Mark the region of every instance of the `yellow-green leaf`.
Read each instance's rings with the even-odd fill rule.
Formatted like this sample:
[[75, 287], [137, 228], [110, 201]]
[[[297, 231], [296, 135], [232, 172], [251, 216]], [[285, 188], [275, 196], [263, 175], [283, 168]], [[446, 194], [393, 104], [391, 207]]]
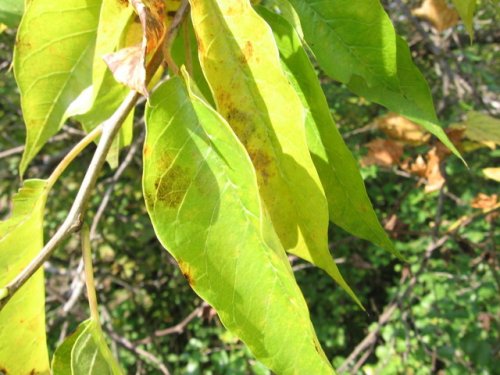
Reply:
[[355, 159], [347, 147], [331, 116], [327, 102], [320, 85], [315, 71], [298, 37], [293, 28], [288, 22], [278, 15], [270, 12], [263, 8], [259, 8], [259, 12], [272, 27], [289, 80], [295, 88], [306, 110], [306, 132], [309, 149], [324, 188], [329, 207], [330, 220], [345, 230], [355, 235], [368, 240], [400, 257], [378, 220], [369, 199]]
[[465, 126], [464, 136], [471, 140], [481, 143], [489, 147], [494, 149], [496, 145], [500, 145], [500, 120], [485, 114], [471, 111], [467, 113], [466, 120], [459, 125]]
[[215, 98], [218, 110], [229, 123], [244, 145], [256, 169], [260, 192], [279, 237], [286, 250], [313, 263], [327, 272], [356, 300], [355, 296], [343, 279], [329, 251], [327, 242], [328, 214], [327, 202], [317, 173], [308, 150], [304, 126], [305, 114], [299, 98], [289, 83], [282, 69], [277, 48], [270, 27], [253, 9], [248, 0], [191, 0], [191, 14], [197, 38], [201, 65]]
[[14, 71], [21, 95], [21, 103], [27, 132], [26, 146], [20, 166], [22, 174], [29, 163], [49, 138], [57, 132], [68, 116], [67, 112], [71, 104], [92, 83], [92, 64], [101, 0], [67, 0], [63, 1], [40, 0], [30, 2], [19, 27], [14, 55]]
[[474, 34], [473, 25], [473, 16], [475, 11], [476, 5], [476, 0], [452, 0], [453, 3], [463, 21], [467, 31], [472, 39]]
[[56, 350], [52, 362], [52, 375], [119, 375], [123, 374], [118, 364], [113, 357], [106, 343], [104, 335], [98, 323], [92, 319], [88, 319], [80, 324], [75, 332], [67, 338]]
[[[49, 374], [49, 362], [46, 342], [45, 323], [45, 297], [43, 269], [39, 269], [17, 292], [0, 312], [0, 372], [7, 374]], [[9, 282], [34, 258], [43, 246], [43, 214], [47, 193], [47, 185], [45, 180], [27, 180], [13, 200], [14, 208], [10, 218], [0, 223], [0, 287], [4, 287]]]
[[152, 95], [146, 111], [147, 134], [144, 149], [143, 189], [147, 208], [158, 238], [175, 258], [192, 288], [216, 309], [224, 325], [245, 342], [256, 357], [278, 374], [333, 374], [332, 369], [319, 344], [310, 321], [307, 305], [297, 285], [283, 249], [264, 210], [259, 194], [255, 172], [247, 153], [224, 119], [193, 93], [188, 93], [184, 84], [178, 77], [161, 85]]
[[[85, 131], [89, 132], [112, 115], [130, 91], [125, 85], [118, 83], [104, 61], [103, 56], [112, 53], [123, 47], [125, 35], [133, 20], [132, 16], [134, 12], [132, 6], [125, 2], [118, 0], [102, 0], [99, 22], [97, 33], [92, 75], [92, 89], [90, 101], [91, 105], [86, 104], [83, 111], [74, 118], [81, 123]], [[114, 142], [107, 159], [112, 167], [116, 166], [118, 162], [118, 156], [120, 148], [129, 144], [132, 140], [134, 111], [132, 110], [122, 126], [119, 135]], [[138, 39], [142, 35], [138, 29], [139, 34]]]

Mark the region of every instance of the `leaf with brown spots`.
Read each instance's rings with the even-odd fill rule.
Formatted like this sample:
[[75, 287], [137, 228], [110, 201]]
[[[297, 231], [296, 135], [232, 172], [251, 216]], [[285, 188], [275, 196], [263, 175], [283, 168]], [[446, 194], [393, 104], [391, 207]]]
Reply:
[[151, 96], [146, 111], [146, 123], [147, 133], [144, 151], [143, 187], [147, 208], [157, 236], [165, 248], [173, 255], [192, 288], [216, 310], [223, 324], [246, 343], [256, 357], [278, 374], [288, 374], [292, 368], [298, 374], [333, 374], [333, 369], [322, 351], [310, 321], [307, 305], [296, 282], [284, 250], [262, 205], [256, 175], [248, 154], [225, 120], [196, 95], [178, 78], [173, 78], [160, 86]]
[[191, 0], [191, 15], [198, 42], [201, 66], [214, 95], [218, 110], [228, 122], [246, 148], [256, 169], [260, 192], [277, 233], [285, 249], [323, 269], [359, 303], [355, 295], [343, 278], [328, 248], [327, 233], [329, 221], [328, 205], [321, 182], [309, 152], [304, 125], [305, 111], [300, 99], [288, 81], [280, 63], [278, 50], [270, 27], [255, 11], [248, 0], [203, 1]]
[[[0, 312], [0, 368], [5, 369], [7, 374], [29, 374], [33, 369], [35, 374], [49, 375], [49, 361], [46, 341], [45, 322], [45, 294], [43, 269], [39, 269], [18, 291]], [[43, 215], [47, 193], [46, 180], [27, 180], [13, 200], [14, 208], [11, 217], [5, 221], [0, 221], [0, 288], [4, 286], [23, 270], [38, 253], [43, 246]]]
[[116, 80], [124, 84], [132, 89], [141, 93], [146, 96], [149, 96], [146, 84], [146, 63], [163, 41], [166, 31], [166, 26], [165, 22], [166, 16], [165, 5], [162, 0], [130, 0], [139, 18], [142, 30], [142, 34], [141, 43], [134, 45], [125, 47], [118, 51], [104, 56], [105, 62], [113, 73]]

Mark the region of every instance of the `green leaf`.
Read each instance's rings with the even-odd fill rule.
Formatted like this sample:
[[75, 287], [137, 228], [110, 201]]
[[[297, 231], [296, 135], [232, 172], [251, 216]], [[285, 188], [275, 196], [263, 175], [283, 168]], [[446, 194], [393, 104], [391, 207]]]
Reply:
[[328, 221], [328, 207], [320, 180], [308, 150], [304, 124], [305, 114], [299, 98], [289, 83], [282, 69], [277, 48], [270, 28], [252, 8], [248, 0], [208, 1], [191, 1], [191, 14], [197, 38], [201, 65], [215, 98], [218, 110], [229, 123], [245, 147], [252, 160], [257, 173], [260, 192], [278, 235], [285, 249], [323, 269], [357, 301], [356, 297], [342, 277], [329, 251], [327, 239]]
[[147, 208], [157, 236], [163, 245], [176, 259], [183, 273], [194, 290], [216, 309], [224, 325], [243, 340], [258, 359], [278, 374], [332, 374], [333, 370], [320, 347], [310, 320], [307, 305], [297, 285], [284, 251], [263, 208], [259, 194], [255, 172], [247, 153], [224, 119], [196, 95], [188, 92], [180, 79], [174, 78], [161, 85], [151, 96], [146, 112], [147, 134], [144, 149], [143, 189]]
[[469, 34], [472, 41], [474, 35], [473, 24], [473, 16], [475, 11], [476, 5], [476, 0], [452, 0], [455, 7], [463, 21], [467, 31]]
[[[17, 292], [0, 312], [0, 372], [7, 374], [49, 374], [49, 362], [46, 342], [45, 323], [45, 298], [43, 269], [39, 269]], [[34, 258], [43, 246], [43, 214], [47, 193], [47, 185], [45, 180], [27, 180], [13, 199], [14, 208], [10, 218], [0, 223], [0, 287], [4, 286], [26, 267], [30, 261]]]
[[270, 12], [263, 8], [259, 8], [259, 12], [272, 28], [289, 80], [296, 90], [306, 110], [306, 132], [309, 149], [324, 188], [329, 207], [330, 220], [345, 230], [355, 235], [368, 240], [400, 257], [378, 220], [368, 196], [355, 159], [347, 147], [333, 120], [325, 97], [320, 85], [315, 71], [298, 37], [293, 28], [288, 22], [278, 15]]
[[396, 34], [389, 18], [378, 0], [363, 0], [359, 1], [341, 0], [322, 1], [308, 0], [290, 0], [300, 17], [305, 38], [315, 55], [322, 69], [333, 78], [346, 84], [351, 91], [402, 115], [422, 126], [433, 134], [461, 159], [460, 155], [439, 124], [435, 111], [430, 91], [425, 79], [413, 62], [406, 42]]
[[104, 335], [98, 322], [88, 319], [80, 324], [75, 332], [70, 336], [56, 349], [52, 362], [52, 375], [119, 375], [123, 373], [114, 358], [106, 343]]
[[27, 131], [26, 146], [20, 166], [22, 174], [29, 163], [49, 138], [56, 133], [70, 114], [67, 112], [71, 105], [92, 82], [92, 66], [97, 26], [98, 25], [101, 0], [69, 0], [63, 1], [40, 0], [30, 2], [19, 27], [14, 55], [14, 71], [21, 95], [22, 109]]
[[21, 19], [24, 9], [24, 0], [2, 0], [0, 3], [0, 24], [4, 24], [12, 28], [17, 27]]

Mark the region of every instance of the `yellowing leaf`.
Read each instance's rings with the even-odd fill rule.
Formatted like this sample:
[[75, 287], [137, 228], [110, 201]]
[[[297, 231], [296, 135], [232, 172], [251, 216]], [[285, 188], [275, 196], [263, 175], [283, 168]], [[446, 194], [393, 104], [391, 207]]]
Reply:
[[76, 331], [65, 340], [55, 351], [52, 363], [52, 375], [120, 375], [123, 373], [114, 359], [105, 341], [104, 335], [98, 323], [92, 319], [88, 319], [79, 325]]
[[306, 303], [298, 287], [284, 251], [265, 212], [259, 193], [255, 172], [247, 153], [225, 120], [196, 95], [188, 92], [180, 78], [173, 78], [160, 86], [151, 96], [146, 112], [147, 134], [144, 147], [143, 187], [146, 206], [158, 238], [164, 246], [176, 259], [185, 277], [196, 292], [216, 309], [224, 325], [245, 342], [256, 357], [278, 374], [333, 374], [333, 369], [322, 351], [311, 323]]
[[452, 8], [448, 6], [445, 0], [423, 0], [423, 1], [420, 7], [413, 10], [412, 13], [417, 17], [424, 19], [428, 21], [440, 32], [445, 30], [457, 24], [458, 22], [458, 13]]
[[[49, 363], [45, 329], [45, 297], [43, 269], [39, 269], [11, 299], [0, 312], [0, 372], [7, 374], [49, 374]], [[0, 287], [4, 287], [9, 282], [34, 258], [43, 246], [43, 214], [47, 193], [45, 180], [27, 180], [13, 200], [14, 206], [13, 212], [10, 218], [0, 223]]]
[[[119, 0], [103, 0], [100, 12], [99, 24], [97, 34], [95, 53], [93, 61], [91, 105], [74, 118], [82, 124], [85, 131], [89, 132], [108, 118], [113, 114], [129, 92], [127, 87], [117, 82], [102, 58], [107, 54], [112, 53], [122, 47], [123, 40], [132, 20], [133, 8], [126, 2]], [[133, 110], [121, 128], [119, 137], [117, 137], [106, 159], [114, 168], [118, 163], [118, 154], [120, 148], [129, 144], [132, 138], [133, 118]], [[142, 33], [139, 27], [138, 34], [139, 40]]]
[[492, 167], [490, 168], [484, 168], [482, 171], [485, 176], [490, 179], [500, 182], [500, 167]]
[[334, 122], [314, 69], [301, 43], [292, 26], [280, 16], [270, 12], [263, 8], [258, 8], [259, 12], [272, 28], [288, 78], [294, 87], [306, 109], [306, 134], [308, 146], [323, 186], [328, 203], [330, 220], [347, 231], [362, 238], [369, 240], [400, 257], [379, 222], [368, 197], [356, 161], [345, 144]]
[[14, 55], [14, 71], [21, 95], [21, 104], [27, 132], [26, 146], [20, 166], [22, 174], [29, 163], [49, 138], [58, 131], [68, 116], [67, 111], [71, 104], [92, 83], [92, 64], [101, 0], [67, 0], [63, 1], [40, 0], [30, 2], [19, 27]]
[[126, 85], [136, 91], [148, 96], [146, 84], [146, 64], [149, 56], [151, 57], [163, 40], [166, 32], [165, 17], [165, 3], [161, 0], [130, 0], [139, 18], [142, 29], [142, 40], [138, 45], [128, 46], [116, 52], [109, 54], [104, 57], [106, 63], [113, 73], [116, 80]]
[[322, 268], [333, 278], [357, 301], [355, 296], [343, 279], [329, 251], [327, 240], [328, 218], [327, 202], [320, 181], [308, 150], [304, 126], [305, 114], [299, 98], [289, 83], [281, 67], [278, 51], [270, 28], [253, 9], [248, 0], [203, 1], [193, 0], [191, 4], [191, 14], [197, 38], [201, 65], [215, 98], [218, 110], [229, 123], [244, 145], [256, 169], [260, 192], [279, 237], [286, 250]]

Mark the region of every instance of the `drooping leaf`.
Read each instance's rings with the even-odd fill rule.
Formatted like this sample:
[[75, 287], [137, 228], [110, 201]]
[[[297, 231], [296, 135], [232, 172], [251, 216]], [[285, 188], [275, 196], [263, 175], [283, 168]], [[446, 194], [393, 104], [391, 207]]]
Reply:
[[328, 201], [330, 220], [342, 228], [351, 233], [374, 243], [399, 256], [384, 230], [379, 222], [369, 199], [355, 159], [347, 147], [331, 116], [327, 102], [320, 85], [314, 69], [293, 27], [278, 15], [270, 12], [263, 8], [259, 8], [259, 12], [272, 27], [284, 66], [290, 81], [295, 88], [306, 110], [306, 132], [309, 149], [323, 186]]
[[255, 172], [246, 152], [224, 119], [197, 96], [187, 92], [183, 82], [177, 77], [163, 84], [152, 94], [146, 110], [147, 134], [144, 149], [143, 189], [147, 208], [158, 238], [178, 262], [183, 273], [194, 290], [216, 309], [224, 325], [246, 343], [257, 358], [278, 374], [332, 374], [333, 370], [320, 347], [310, 320], [306, 303], [296, 283], [284, 251], [264, 211], [259, 194]]
[[141, 43], [134, 45], [125, 47], [116, 52], [108, 54], [104, 57], [106, 63], [113, 73], [116, 80], [148, 97], [148, 91], [146, 85], [146, 63], [162, 42], [166, 32], [165, 18], [166, 16], [164, 0], [130, 0], [139, 18], [142, 29], [142, 34]]
[[203, 1], [191, 0], [191, 15], [198, 42], [199, 55], [203, 71], [213, 93], [218, 110], [229, 123], [244, 145], [252, 160], [257, 173], [260, 192], [282, 244], [287, 251], [311, 262], [326, 271], [357, 301], [356, 297], [342, 277], [329, 251], [327, 240], [328, 218], [327, 202], [317, 173], [308, 150], [304, 126], [305, 114], [299, 98], [289, 83], [282, 69], [277, 48], [270, 27], [253, 9], [248, 0]]
[[20, 166], [21, 174], [25, 171], [28, 164], [49, 138], [57, 132], [68, 116], [67, 112], [72, 102], [92, 83], [92, 64], [101, 0], [68, 0], [64, 1], [38, 0], [29, 3], [19, 27], [14, 55], [14, 71], [21, 95], [21, 103], [27, 131], [26, 146]]
[[106, 343], [104, 335], [98, 323], [91, 319], [88, 319], [80, 324], [75, 332], [71, 335], [56, 349], [52, 362], [52, 375], [119, 375], [123, 374], [119, 366], [113, 357]]
[[[17, 292], [0, 312], [0, 372], [7, 374], [49, 374], [49, 363], [45, 329], [45, 297], [43, 269], [39, 269]], [[47, 193], [47, 185], [45, 180], [26, 180], [23, 186], [13, 199], [14, 207], [11, 217], [4, 221], [0, 222], [0, 287], [3, 287], [28, 265], [43, 246], [43, 214]]]
[[12, 28], [17, 27], [21, 19], [24, 9], [24, 0], [2, 0], [0, 3], [0, 24], [4, 24]]
[[425, 79], [413, 62], [406, 42], [396, 34], [391, 22], [378, 0], [362, 0], [358, 1], [342, 0], [321, 1], [309, 0], [290, 0], [300, 17], [305, 38], [315, 55], [322, 69], [333, 78], [346, 84], [351, 91], [372, 101], [380, 104], [406, 117], [422, 126], [433, 134], [460, 158], [460, 154], [449, 140], [440, 125], [436, 115], [430, 91]]
[[472, 40], [474, 34], [473, 25], [473, 16], [475, 11], [476, 5], [476, 0], [452, 0], [452, 1], [460, 16]]

